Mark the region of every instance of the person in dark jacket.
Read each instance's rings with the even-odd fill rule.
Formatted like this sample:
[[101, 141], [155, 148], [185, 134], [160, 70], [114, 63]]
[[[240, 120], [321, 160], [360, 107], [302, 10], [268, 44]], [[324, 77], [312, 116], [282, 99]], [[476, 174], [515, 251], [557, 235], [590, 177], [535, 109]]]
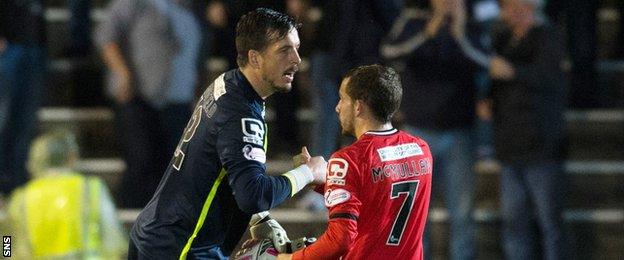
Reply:
[[0, 193], [9, 194], [18, 186], [27, 183], [29, 175], [26, 169], [26, 162], [30, 147], [30, 142], [36, 133], [37, 113], [44, 88], [44, 80], [46, 68], [46, 54], [45, 49], [46, 41], [43, 3], [39, 0], [1, 0], [0, 5]]
[[503, 166], [501, 177], [501, 201], [503, 225], [503, 248], [507, 259], [534, 259], [536, 250], [533, 244], [534, 238], [532, 223], [535, 218], [541, 235], [540, 242], [544, 259], [567, 259], [566, 239], [563, 229], [562, 212], [563, 202], [562, 153], [564, 137], [565, 79], [560, 65], [563, 57], [561, 40], [557, 32], [546, 23], [540, 13], [540, 9], [543, 3], [539, 0], [503, 0], [501, 8], [501, 18], [503, 22], [503, 28], [493, 33], [493, 45], [496, 55], [491, 59], [490, 74], [493, 80], [492, 90], [495, 148], [497, 156]]
[[389, 31], [395, 19], [400, 11], [400, 7], [396, 1], [374, 0], [370, 1], [358, 0], [344, 0], [335, 6], [338, 10], [336, 20], [332, 50], [333, 60], [336, 80], [340, 81], [340, 76], [345, 74], [351, 69], [357, 66], [370, 64], [381, 63], [383, 59], [380, 54], [379, 49], [382, 40]]
[[[444, 197], [449, 213], [451, 227], [450, 232], [449, 259], [473, 259], [475, 255], [474, 234], [475, 227], [472, 218], [474, 185], [472, 131], [475, 118], [475, 105], [476, 93], [475, 78], [478, 67], [487, 67], [488, 58], [479, 46], [477, 28], [467, 22], [467, 12], [463, 0], [417, 0], [406, 2], [407, 6], [396, 21], [388, 37], [381, 46], [381, 54], [391, 62], [396, 62], [396, 67], [401, 70], [404, 84], [404, 97], [401, 107], [405, 128], [409, 133], [421, 137], [430, 144], [434, 162], [434, 178], [440, 178], [444, 192]], [[427, 239], [425, 234], [425, 258], [428, 258]]]

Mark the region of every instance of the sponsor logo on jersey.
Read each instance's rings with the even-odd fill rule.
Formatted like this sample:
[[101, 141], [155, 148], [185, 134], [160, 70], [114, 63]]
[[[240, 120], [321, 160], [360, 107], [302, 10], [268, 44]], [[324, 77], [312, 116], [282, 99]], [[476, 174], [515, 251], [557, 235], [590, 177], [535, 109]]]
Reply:
[[243, 152], [244, 157], [249, 160], [254, 160], [264, 164], [265, 162], [266, 164], [266, 155], [264, 150], [260, 148], [254, 147], [251, 145], [245, 145], [242, 150]]
[[243, 138], [243, 142], [254, 144], [261, 146], [263, 146], [264, 134], [265, 134], [264, 125], [261, 121], [253, 118], [242, 118], [241, 120], [242, 126], [242, 130], [244, 135]]
[[423, 152], [420, 146], [416, 143], [410, 143], [406, 144], [400, 144], [402, 145], [384, 147], [377, 150], [378, 153], [382, 162], [396, 160], [410, 157], [412, 156], [423, 155]]
[[328, 189], [325, 193], [324, 198], [325, 196], [325, 205], [328, 207], [334, 206], [345, 202], [349, 200], [351, 196], [350, 192], [344, 189]]
[[328, 179], [327, 182], [328, 187], [330, 185], [344, 185], [346, 184], [345, 180], [341, 179]]
[[331, 158], [328, 163], [327, 184], [329, 185], [333, 184], [338, 185], [345, 185], [345, 181], [344, 178], [346, 177], [349, 165], [347, 161], [341, 158]]

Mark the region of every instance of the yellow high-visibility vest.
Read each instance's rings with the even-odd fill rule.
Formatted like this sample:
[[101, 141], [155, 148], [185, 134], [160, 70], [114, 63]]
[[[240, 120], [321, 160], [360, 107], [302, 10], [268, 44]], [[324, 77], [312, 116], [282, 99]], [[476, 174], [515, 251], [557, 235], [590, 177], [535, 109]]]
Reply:
[[127, 247], [127, 241], [122, 231], [109, 195], [104, 184], [97, 177], [88, 177], [72, 172], [61, 174], [49, 175], [34, 179], [13, 194], [9, 207], [9, 214], [15, 235], [13, 239], [15, 244], [22, 243], [22, 251], [28, 258], [37, 259], [108, 259], [121, 257]]

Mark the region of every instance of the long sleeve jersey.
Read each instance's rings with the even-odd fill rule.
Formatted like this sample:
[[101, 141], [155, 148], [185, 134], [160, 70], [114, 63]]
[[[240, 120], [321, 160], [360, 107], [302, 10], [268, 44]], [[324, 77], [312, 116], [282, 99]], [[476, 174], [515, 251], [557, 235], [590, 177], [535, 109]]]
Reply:
[[266, 142], [267, 130], [264, 118], [264, 101], [254, 90], [239, 69], [226, 72], [218, 77], [205, 91], [198, 102], [168, 167], [152, 199], [140, 214], [131, 232], [131, 237], [138, 249], [145, 255], [161, 259], [172, 259], [184, 256], [193, 248], [220, 247], [225, 254], [229, 255], [247, 227], [251, 214], [267, 210], [283, 202], [291, 193], [291, 185], [285, 176], [266, 176]]
[[404, 132], [393, 129], [388, 131], [378, 132], [367, 132], [353, 144], [334, 153], [328, 163], [327, 180], [325, 187], [325, 203], [329, 210], [328, 228], [318, 241], [310, 246], [293, 254], [294, 259], [423, 259], [422, 238], [429, 206], [433, 160], [427, 144], [422, 139], [408, 135]]

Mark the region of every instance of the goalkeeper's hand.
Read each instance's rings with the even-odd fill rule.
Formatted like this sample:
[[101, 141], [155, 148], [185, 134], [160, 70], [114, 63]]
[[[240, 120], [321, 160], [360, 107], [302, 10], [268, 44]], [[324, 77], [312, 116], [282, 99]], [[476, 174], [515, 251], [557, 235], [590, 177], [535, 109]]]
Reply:
[[283, 253], [288, 252], [290, 240], [287, 235], [286, 232], [276, 220], [270, 218], [269, 213], [266, 211], [260, 213], [254, 214], [250, 223], [250, 231], [252, 239], [269, 239], [273, 242], [274, 246], [278, 252]]
[[304, 164], [309, 167], [312, 173], [313, 178], [312, 182], [315, 184], [323, 184], [325, 183], [327, 163], [323, 157], [321, 156], [312, 157], [309, 153], [306, 146], [303, 145], [301, 153], [293, 157], [293, 166], [296, 168]]
[[306, 146], [303, 146], [302, 149], [301, 153], [294, 156], [293, 157], [293, 167], [296, 168], [300, 166], [309, 162], [311, 158], [311, 156], [308, 151]]

